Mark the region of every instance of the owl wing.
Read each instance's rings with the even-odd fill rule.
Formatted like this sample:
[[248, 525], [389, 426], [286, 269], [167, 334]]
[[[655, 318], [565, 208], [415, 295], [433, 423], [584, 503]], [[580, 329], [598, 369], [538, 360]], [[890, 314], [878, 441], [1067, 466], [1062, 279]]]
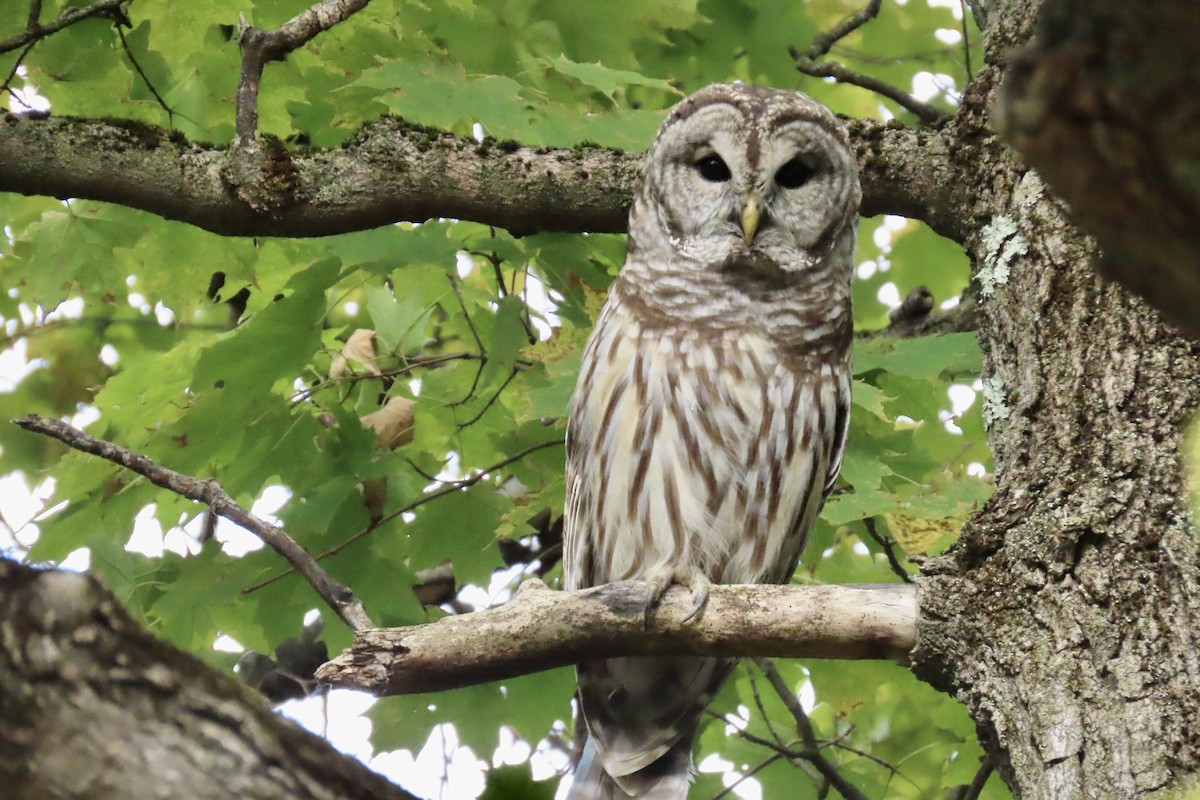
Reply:
[[829, 447], [830, 459], [824, 487], [824, 496], [827, 497], [832, 490], [840, 474], [846, 444], [851, 412], [851, 370], [848, 363], [843, 368], [836, 382], [836, 394], [834, 399], [835, 417], [833, 429], [833, 440]]

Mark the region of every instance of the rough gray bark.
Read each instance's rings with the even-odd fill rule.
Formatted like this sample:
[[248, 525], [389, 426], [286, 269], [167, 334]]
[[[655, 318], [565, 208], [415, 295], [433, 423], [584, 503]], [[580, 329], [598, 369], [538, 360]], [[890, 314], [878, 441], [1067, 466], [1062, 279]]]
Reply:
[[[0, 192], [100, 200], [136, 208], [225, 235], [311, 237], [358, 231], [400, 221], [422, 222], [433, 217], [466, 219], [505, 228], [518, 234], [552, 231], [624, 232], [632, 190], [640, 174], [642, 156], [598, 147], [534, 148], [489, 139], [481, 143], [387, 117], [367, 124], [343, 147], [324, 150], [292, 150], [275, 140], [257, 146], [232, 148], [193, 144], [168, 131], [133, 121], [38, 118], [8, 114], [0, 124]], [[943, 234], [956, 239], [963, 187], [946, 178], [945, 144], [936, 134], [872, 121], [854, 121], [851, 126], [862, 172], [865, 214], [904, 213], [926, 219]]]
[[974, 82], [952, 126], [967, 181], [979, 188], [973, 228], [965, 239], [979, 293], [979, 334], [985, 357], [984, 412], [996, 465], [997, 492], [948, 557], [928, 565], [921, 586], [922, 625], [914, 669], [929, 681], [955, 693], [969, 708], [991, 757], [1018, 799], [1138, 798], [1173, 782], [1200, 765], [1200, 611], [1196, 543], [1188, 514], [1181, 468], [1181, 430], [1200, 401], [1200, 345], [1180, 337], [1157, 313], [1093, 271], [1094, 244], [1068, 221], [1065, 208], [1033, 173], [987, 131], [988, 114], [1003, 76], [1001, 55], [1027, 41], [1038, 3], [1013, 0], [989, 5], [988, 64]]
[[132, 798], [199, 798], [203, 800], [341, 800], [347, 798], [412, 800], [412, 796], [269, 709], [252, 691], [152, 636], [133, 621], [117, 601], [90, 576], [38, 570], [0, 558], [0, 795], [9, 800], [125, 800]]

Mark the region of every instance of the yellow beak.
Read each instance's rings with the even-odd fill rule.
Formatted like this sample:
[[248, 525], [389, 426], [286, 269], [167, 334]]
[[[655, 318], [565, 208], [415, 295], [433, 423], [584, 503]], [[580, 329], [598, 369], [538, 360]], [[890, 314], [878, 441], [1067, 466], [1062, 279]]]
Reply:
[[741, 217], [742, 226], [745, 243], [749, 246], [753, 239], [758, 228], [760, 216], [759, 202], [755, 194], [749, 194], [747, 198]]

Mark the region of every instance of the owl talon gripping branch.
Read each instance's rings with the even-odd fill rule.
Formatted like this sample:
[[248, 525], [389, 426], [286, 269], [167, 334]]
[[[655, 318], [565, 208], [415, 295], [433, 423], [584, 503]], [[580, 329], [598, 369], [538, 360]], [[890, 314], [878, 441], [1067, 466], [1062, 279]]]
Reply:
[[692, 590], [692, 605], [683, 620], [684, 624], [689, 622], [699, 614], [707, 604], [711, 582], [702, 572], [695, 570], [686, 578], [666, 576], [646, 577], [650, 587], [644, 607], [644, 624], [648, 629], [651, 613], [666, 591], [672, 585], [682, 585]]
[[[673, 108], [649, 151], [630, 213], [627, 256], [587, 343], [569, 416], [563, 565], [566, 589], [579, 589], [618, 580], [647, 580], [646, 621], [664, 591], [676, 582], [692, 590], [691, 621], [705, 607], [711, 583], [780, 583], [790, 581], [808, 533], [839, 471], [850, 405], [851, 281], [859, 189], [855, 160], [842, 127], [828, 110], [801, 93], [736, 85], [713, 85], [696, 93]], [[569, 800], [683, 800], [691, 782], [691, 747], [702, 712], [736, 663], [731, 658], [671, 657], [605, 659], [578, 664], [579, 704], [590, 734], [568, 795]]]
[[692, 593], [692, 598], [693, 602], [688, 614], [684, 617], [683, 622], [688, 623], [694, 618], [703, 610], [707, 603], [709, 594], [710, 581], [702, 575], [698, 575], [693, 581], [690, 586]]

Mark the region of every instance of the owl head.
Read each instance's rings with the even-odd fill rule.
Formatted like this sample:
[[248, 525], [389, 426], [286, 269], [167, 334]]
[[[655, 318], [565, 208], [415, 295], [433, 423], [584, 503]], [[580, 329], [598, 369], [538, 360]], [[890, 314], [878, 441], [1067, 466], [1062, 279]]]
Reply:
[[825, 107], [800, 92], [719, 83], [704, 88], [677, 104], [670, 112], [646, 156], [641, 189], [635, 197], [630, 220], [630, 250], [649, 266], [678, 264], [681, 257], [698, 269], [773, 272], [783, 275], [803, 273], [826, 261], [831, 251], [851, 246], [861, 193], [854, 159], [843, 127]]

